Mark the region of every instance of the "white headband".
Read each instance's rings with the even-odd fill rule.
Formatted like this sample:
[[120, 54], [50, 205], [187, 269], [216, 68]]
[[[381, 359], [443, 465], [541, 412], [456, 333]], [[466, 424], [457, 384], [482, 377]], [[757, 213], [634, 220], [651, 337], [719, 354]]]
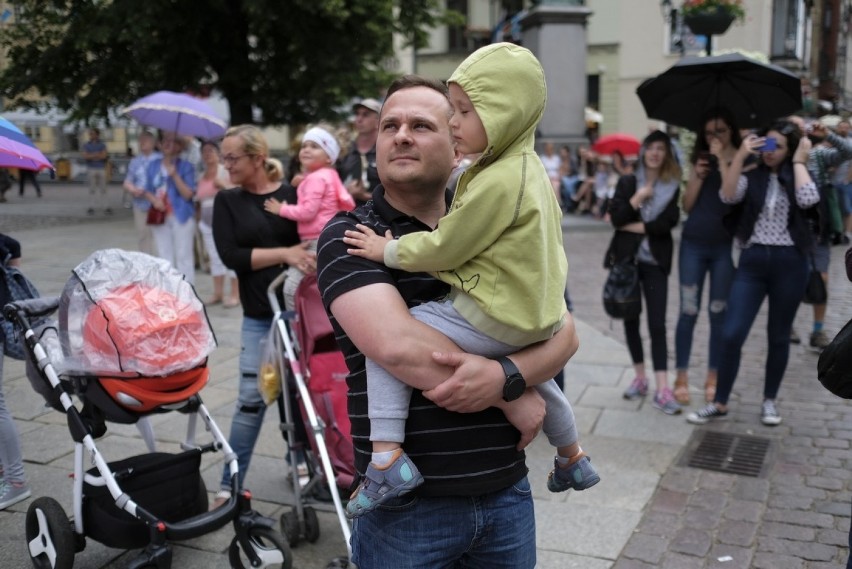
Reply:
[[332, 163], [336, 162], [340, 152], [340, 147], [334, 136], [325, 130], [319, 127], [313, 127], [306, 132], [302, 138], [303, 142], [311, 141], [319, 145], [326, 153], [329, 157]]

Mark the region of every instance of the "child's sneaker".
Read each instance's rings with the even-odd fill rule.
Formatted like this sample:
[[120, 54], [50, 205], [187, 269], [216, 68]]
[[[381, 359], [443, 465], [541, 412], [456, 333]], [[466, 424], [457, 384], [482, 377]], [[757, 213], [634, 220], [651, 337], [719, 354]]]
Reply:
[[589, 488], [600, 482], [600, 477], [595, 469], [591, 464], [589, 456], [584, 456], [577, 461], [562, 469], [554, 458], [554, 468], [548, 475], [547, 487], [552, 492], [562, 492], [571, 489], [581, 491]]
[[623, 397], [628, 400], [633, 400], [646, 395], [648, 391], [648, 382], [647, 378], [635, 377], [628, 388], [623, 394]]
[[662, 390], [655, 393], [652, 404], [656, 408], [668, 415], [674, 415], [679, 414], [683, 411], [681, 407], [674, 398], [672, 391], [667, 387]]
[[13, 505], [30, 497], [32, 492], [26, 483], [20, 485], [16, 485], [11, 483], [5, 483], [0, 490], [0, 510], [3, 510]]
[[693, 412], [687, 415], [687, 421], [692, 424], [703, 425], [714, 419], [721, 419], [727, 417], [728, 412], [720, 410], [714, 403], [710, 403], [697, 412]]
[[346, 510], [348, 517], [352, 518], [365, 514], [388, 500], [405, 495], [423, 483], [423, 478], [419, 471], [407, 455], [401, 449], [397, 449], [391, 462], [383, 468], [378, 468], [371, 462], [368, 467], [364, 478], [347, 503]]

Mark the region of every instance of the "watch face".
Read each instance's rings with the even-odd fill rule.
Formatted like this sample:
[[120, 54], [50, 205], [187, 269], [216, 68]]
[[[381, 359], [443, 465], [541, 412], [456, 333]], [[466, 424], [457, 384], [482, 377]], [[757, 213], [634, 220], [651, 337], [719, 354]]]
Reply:
[[526, 387], [523, 377], [519, 374], [508, 376], [504, 385], [503, 396], [506, 401], [512, 401], [518, 399], [523, 393]]

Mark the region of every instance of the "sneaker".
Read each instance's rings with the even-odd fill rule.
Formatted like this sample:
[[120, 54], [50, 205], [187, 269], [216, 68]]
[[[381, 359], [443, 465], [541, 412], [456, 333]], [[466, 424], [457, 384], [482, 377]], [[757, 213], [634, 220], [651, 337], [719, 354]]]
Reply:
[[589, 456], [584, 456], [577, 461], [563, 469], [554, 458], [554, 469], [548, 474], [547, 487], [552, 492], [561, 492], [571, 489], [581, 491], [589, 488], [600, 482], [600, 477], [595, 469], [591, 464]]
[[686, 418], [689, 423], [700, 425], [705, 424], [714, 419], [722, 419], [727, 417], [728, 412], [718, 409], [714, 403], [710, 403], [696, 412], [689, 413]]
[[623, 394], [623, 398], [630, 400], [645, 396], [648, 391], [648, 382], [647, 378], [636, 377], [627, 389]]
[[798, 334], [794, 329], [791, 329], [790, 336], [790, 340], [789, 340], [791, 344], [801, 344], [801, 339]]
[[821, 331], [813, 332], [810, 336], [810, 346], [820, 351], [824, 350], [831, 342], [824, 331], [820, 330]]
[[682, 407], [676, 401], [670, 388], [667, 387], [662, 390], [655, 392], [652, 403], [653, 407], [658, 409], [668, 415], [676, 415], [682, 413]]
[[30, 497], [31, 493], [29, 486], [25, 483], [19, 486], [13, 484], [5, 483], [0, 490], [0, 510], [3, 510]]
[[348, 517], [353, 518], [369, 512], [388, 500], [405, 495], [423, 483], [423, 478], [419, 471], [407, 455], [399, 448], [395, 453], [394, 458], [388, 465], [381, 469], [370, 463], [364, 478], [347, 503], [346, 512]]
[[774, 400], [767, 399], [762, 403], [761, 417], [761, 421], [764, 425], [771, 426], [776, 426], [780, 424], [782, 420], [777, 410]]
[[228, 490], [221, 490], [217, 492], [217, 493], [215, 498], [209, 507], [209, 511], [215, 510], [230, 500], [231, 496], [231, 492]]

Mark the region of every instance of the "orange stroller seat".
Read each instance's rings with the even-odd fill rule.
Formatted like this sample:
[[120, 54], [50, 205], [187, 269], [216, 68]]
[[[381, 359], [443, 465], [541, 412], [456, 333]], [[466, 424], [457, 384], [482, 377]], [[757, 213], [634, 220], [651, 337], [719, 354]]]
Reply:
[[209, 371], [207, 366], [173, 374], [165, 377], [126, 379], [116, 379], [100, 378], [100, 384], [115, 402], [132, 411], [139, 413], [148, 413], [160, 407], [181, 403], [200, 391], [208, 381]]

